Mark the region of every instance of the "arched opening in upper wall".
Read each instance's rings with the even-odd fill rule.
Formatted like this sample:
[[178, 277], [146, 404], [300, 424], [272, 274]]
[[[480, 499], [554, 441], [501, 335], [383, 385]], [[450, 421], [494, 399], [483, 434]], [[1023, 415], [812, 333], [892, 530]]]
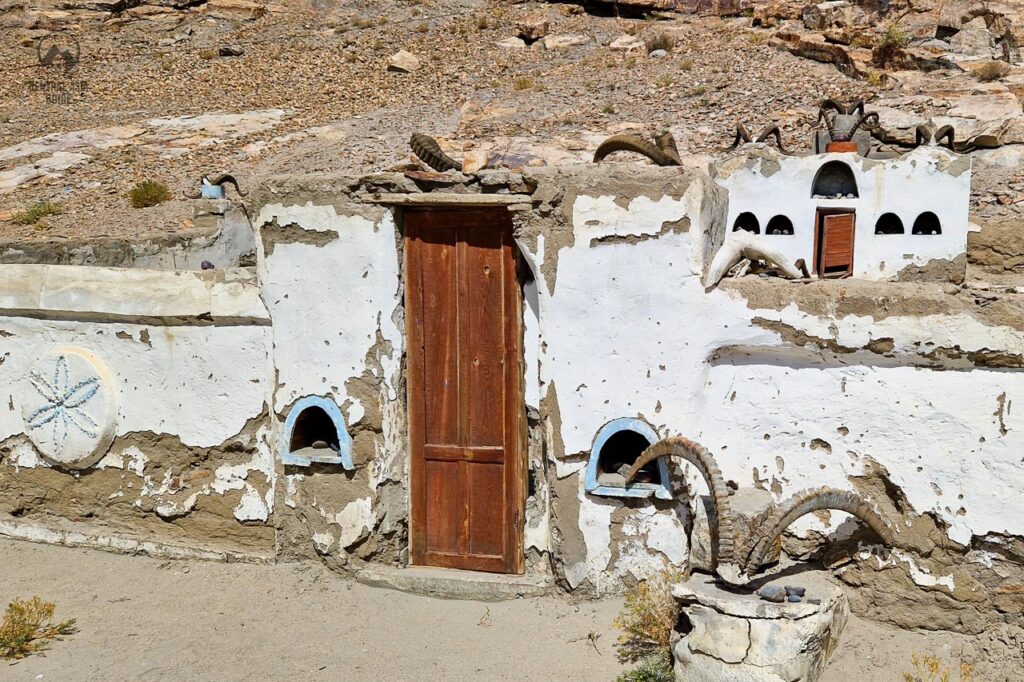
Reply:
[[904, 234], [905, 230], [902, 220], [895, 213], [889, 212], [884, 214], [876, 221], [875, 234]]
[[766, 227], [765, 233], [768, 235], [790, 235], [794, 234], [794, 227], [792, 222], [786, 215], [776, 215], [770, 219]]
[[919, 215], [915, 221], [912, 230], [912, 234], [917, 235], [937, 235], [942, 233], [941, 224], [939, 219], [935, 213], [928, 211]]
[[760, 226], [757, 217], [751, 212], [744, 212], [739, 214], [734, 222], [733, 231], [746, 231], [755, 234], [760, 234]]
[[818, 170], [812, 183], [811, 196], [822, 198], [858, 198], [859, 194], [856, 179], [852, 170], [849, 165], [843, 162], [834, 160], [826, 163]]

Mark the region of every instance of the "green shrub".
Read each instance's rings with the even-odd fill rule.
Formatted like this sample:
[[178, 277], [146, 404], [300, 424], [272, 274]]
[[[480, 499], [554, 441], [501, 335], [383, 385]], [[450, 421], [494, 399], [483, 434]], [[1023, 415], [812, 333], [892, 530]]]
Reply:
[[877, 51], [877, 60], [879, 65], [883, 67], [891, 61], [896, 52], [908, 46], [910, 41], [910, 36], [904, 28], [896, 21], [892, 21], [886, 24], [885, 30], [876, 47]]
[[129, 196], [132, 207], [137, 208], [151, 207], [171, 199], [172, 196], [167, 185], [161, 182], [152, 180], [147, 180], [137, 184], [129, 193]]
[[20, 659], [47, 648], [50, 641], [75, 632], [75, 619], [70, 619], [54, 624], [53, 619], [55, 604], [43, 601], [38, 597], [34, 597], [30, 600], [16, 599], [7, 606], [0, 628], [0, 657], [7, 659]]
[[45, 225], [45, 220], [46, 216], [59, 215], [62, 211], [60, 204], [48, 201], [43, 201], [34, 204], [22, 211], [15, 213], [11, 219], [15, 224], [24, 225], [32, 225], [41, 226]]
[[675, 682], [671, 666], [660, 656], [653, 656], [641, 660], [637, 666], [621, 674], [616, 678], [616, 682]]

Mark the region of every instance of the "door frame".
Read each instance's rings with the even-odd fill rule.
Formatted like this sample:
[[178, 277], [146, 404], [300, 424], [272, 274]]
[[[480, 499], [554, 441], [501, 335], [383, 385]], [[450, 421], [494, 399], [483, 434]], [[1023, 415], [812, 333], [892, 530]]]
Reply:
[[505, 330], [506, 356], [512, 379], [506, 382], [505, 391], [506, 408], [504, 429], [515, 436], [508, 438], [504, 476], [504, 488], [507, 499], [505, 539], [508, 554], [505, 558], [503, 572], [507, 574], [523, 574], [525, 567], [525, 509], [527, 486], [527, 430], [525, 396], [522, 279], [520, 275], [520, 255], [511, 230], [511, 214], [505, 205], [470, 205], [437, 205], [396, 207], [396, 220], [402, 239], [402, 279], [404, 287], [406, 354], [406, 396], [408, 435], [407, 441], [409, 497], [408, 511], [409, 527], [409, 564], [415, 566], [436, 566], [426, 562], [426, 528], [421, 522], [426, 513], [426, 493], [423, 466], [424, 460], [425, 418], [422, 401], [415, 399], [423, 373], [421, 355], [413, 350], [423, 343], [411, 318], [413, 293], [423, 288], [410, 286], [410, 273], [418, 270], [409, 243], [407, 220], [410, 214], [433, 212], [470, 213], [492, 212], [503, 219], [508, 215], [509, 225], [498, 222], [494, 229], [509, 229], [509, 258], [505, 282], [504, 307], [514, 312]]
[[[812, 273], [823, 279], [838, 279], [851, 277], [853, 272], [856, 254], [856, 219], [857, 213], [855, 208], [832, 207], [828, 208], [817, 207], [814, 222], [814, 235], [812, 257]], [[848, 272], [837, 277], [827, 277], [819, 271], [820, 258], [819, 249], [821, 242], [824, 217], [832, 215], [842, 215], [849, 214], [853, 216], [854, 224], [851, 248], [850, 268]]]

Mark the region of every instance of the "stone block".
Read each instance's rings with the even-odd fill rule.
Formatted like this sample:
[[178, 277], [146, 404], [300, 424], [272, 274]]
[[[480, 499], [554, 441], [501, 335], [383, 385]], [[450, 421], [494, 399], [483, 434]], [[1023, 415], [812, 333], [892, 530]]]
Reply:
[[802, 18], [805, 27], [811, 30], [823, 31], [832, 28], [842, 28], [869, 24], [867, 14], [858, 6], [844, 0], [835, 0], [828, 2], [809, 5], [804, 9]]
[[678, 682], [814, 682], [820, 679], [830, 655], [835, 649], [849, 614], [848, 602], [841, 588], [832, 583], [827, 573], [808, 571], [767, 582], [768, 586], [796, 583], [807, 589], [807, 597], [821, 602], [771, 603], [760, 600], [757, 595], [724, 591], [706, 576], [696, 576], [674, 587], [673, 591], [693, 629], [674, 646], [675, 675]]

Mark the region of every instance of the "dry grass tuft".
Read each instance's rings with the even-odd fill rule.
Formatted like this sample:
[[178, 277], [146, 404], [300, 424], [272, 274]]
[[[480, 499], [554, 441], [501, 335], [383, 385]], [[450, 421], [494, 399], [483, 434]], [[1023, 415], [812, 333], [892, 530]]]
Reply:
[[648, 54], [656, 50], [663, 50], [666, 52], [671, 52], [675, 45], [675, 38], [667, 33], [660, 33], [645, 40], [645, 44]]
[[992, 82], [1004, 78], [1009, 74], [1011, 70], [1009, 65], [1002, 61], [997, 61], [993, 60], [986, 63], [974, 71], [974, 75], [983, 82]]
[[671, 666], [670, 637], [678, 622], [680, 612], [677, 602], [671, 593], [672, 586], [682, 578], [681, 572], [675, 567], [670, 567], [638, 584], [626, 593], [624, 610], [614, 621], [615, 626], [623, 632], [616, 643], [617, 657], [622, 663], [635, 663], [651, 658], [660, 658], [666, 665]]
[[46, 649], [51, 641], [76, 632], [74, 618], [54, 623], [55, 603], [45, 602], [36, 596], [29, 600], [16, 599], [7, 606], [0, 628], [0, 657], [7, 659], [22, 659], [29, 655]]
[[883, 67], [891, 61], [897, 51], [901, 50], [909, 45], [910, 39], [909, 33], [896, 21], [892, 21], [886, 24], [885, 30], [877, 45], [878, 52], [877, 57], [879, 65]]
[[15, 213], [11, 219], [12, 222], [19, 225], [33, 225], [39, 227], [45, 227], [45, 218], [49, 216], [58, 215], [62, 212], [62, 208], [58, 203], [47, 201], [43, 201], [34, 204], [22, 211]]
[[155, 206], [171, 199], [172, 195], [167, 185], [159, 181], [147, 180], [137, 184], [129, 193], [130, 202], [133, 208], [143, 208]]
[[[953, 682], [952, 671], [937, 656], [912, 654], [913, 671], [903, 673], [901, 678], [903, 682]], [[965, 663], [959, 663], [959, 682], [972, 682], [974, 679], [972, 666]]]

